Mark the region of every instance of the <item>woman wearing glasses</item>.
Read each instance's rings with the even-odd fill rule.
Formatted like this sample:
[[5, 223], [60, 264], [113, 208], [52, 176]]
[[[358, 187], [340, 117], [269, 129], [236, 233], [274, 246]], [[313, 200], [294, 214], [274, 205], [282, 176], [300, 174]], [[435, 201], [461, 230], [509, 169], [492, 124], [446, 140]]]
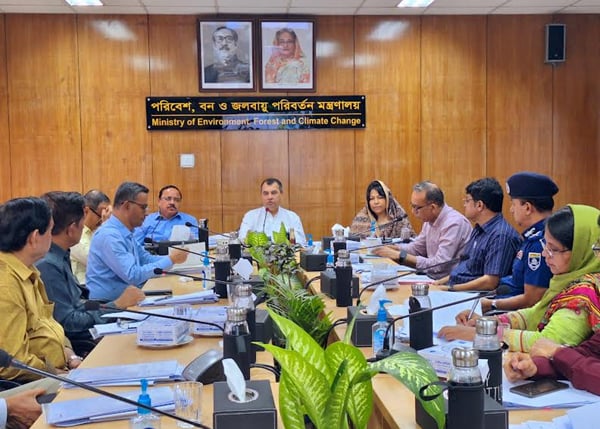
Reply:
[[[600, 302], [598, 298], [600, 294], [600, 260], [594, 256], [593, 245], [600, 234], [598, 223], [599, 210], [593, 207], [581, 205], [569, 205], [554, 213], [547, 219], [543, 255], [553, 274], [548, 290], [542, 297], [538, 303], [531, 307], [497, 316], [499, 322], [510, 324], [510, 329], [504, 329], [503, 339], [512, 351], [528, 352], [537, 339], [544, 337], [561, 344], [577, 345], [590, 336], [594, 327], [600, 328]], [[443, 327], [438, 334], [448, 339], [473, 339], [476, 316], [468, 320], [462, 312], [457, 318], [458, 326]]]
[[[365, 238], [371, 234], [373, 228], [375, 236], [385, 238], [411, 238], [416, 235], [404, 209], [393, 196], [389, 188], [381, 180], [374, 180], [368, 186], [366, 192], [366, 205], [357, 214], [353, 220], [350, 229], [350, 233], [361, 238]], [[403, 230], [406, 237], [402, 237]]]
[[[600, 396], [600, 327], [597, 323], [591, 327], [595, 333], [587, 340], [575, 347], [568, 347], [545, 338], [537, 340], [533, 345], [529, 353], [514, 353], [506, 360], [504, 367], [507, 377], [512, 381], [528, 378], [540, 379], [541, 378], [566, 379], [570, 380], [575, 388], [587, 390]], [[598, 307], [598, 297], [594, 296], [590, 301], [594, 304], [590, 306], [597, 322], [600, 317], [600, 311]], [[600, 236], [592, 248], [596, 257], [600, 259]], [[600, 228], [600, 215], [597, 221]]]

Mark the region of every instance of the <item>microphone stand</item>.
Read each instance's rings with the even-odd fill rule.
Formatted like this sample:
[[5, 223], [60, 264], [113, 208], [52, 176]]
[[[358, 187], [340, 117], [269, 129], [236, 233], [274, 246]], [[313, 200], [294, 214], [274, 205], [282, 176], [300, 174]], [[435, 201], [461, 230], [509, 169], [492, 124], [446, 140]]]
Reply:
[[[487, 292], [479, 293], [474, 293], [475, 296], [440, 305], [436, 307], [421, 309], [395, 318], [389, 323], [385, 333], [384, 342], [384, 349], [377, 356], [376, 360], [380, 360], [396, 352], [397, 351], [392, 350], [390, 344], [390, 330], [394, 339], [395, 336], [395, 330], [394, 326], [396, 322], [404, 319], [418, 316], [426, 313], [456, 305], [462, 303], [490, 296], [497, 294], [496, 290]], [[412, 297], [411, 298], [416, 300], [416, 298]]]
[[[202, 231], [204, 231], [210, 234], [212, 231], [211, 232], [208, 228], [197, 226], [199, 225], [195, 225], [188, 221], [188, 222], [185, 223], [185, 226], [192, 227]], [[218, 235], [222, 236], [226, 238], [231, 238], [229, 234], [225, 233], [215, 232], [213, 232], [213, 235]]]
[[38, 375], [50, 378], [88, 390], [103, 396], [154, 412], [188, 424], [192, 426], [204, 429], [211, 429], [202, 424], [173, 414], [156, 408], [104, 390], [54, 374], [50, 372], [38, 369], [25, 364], [15, 359], [4, 350], [0, 349], [0, 366], [6, 368], [10, 366]]

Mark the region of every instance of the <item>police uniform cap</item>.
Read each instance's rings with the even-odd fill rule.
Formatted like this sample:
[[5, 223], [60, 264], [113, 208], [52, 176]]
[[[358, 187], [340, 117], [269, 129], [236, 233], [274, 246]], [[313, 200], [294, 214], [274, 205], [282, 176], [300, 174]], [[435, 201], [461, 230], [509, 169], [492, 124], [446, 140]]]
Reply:
[[554, 196], [559, 190], [558, 186], [547, 176], [533, 172], [520, 172], [513, 175], [508, 179], [506, 184], [507, 192], [512, 198], [546, 198]]

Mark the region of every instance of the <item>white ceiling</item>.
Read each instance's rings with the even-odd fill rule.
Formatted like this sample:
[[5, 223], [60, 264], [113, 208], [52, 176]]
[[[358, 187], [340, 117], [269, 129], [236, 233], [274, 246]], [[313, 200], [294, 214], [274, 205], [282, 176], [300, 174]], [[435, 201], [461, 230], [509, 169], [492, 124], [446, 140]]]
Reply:
[[600, 13], [600, 0], [436, 0], [428, 8], [396, 8], [397, 0], [103, 0], [104, 7], [71, 7], [63, 0], [0, 0], [0, 13], [49, 13], [66, 14], [73, 13], [86, 14], [90, 13], [113, 14], [177, 14], [181, 15], [194, 14], [254, 14], [258, 15], [277, 14], [334, 15], [460, 15], [475, 14], [479, 15], [494, 14], [565, 14], [576, 13], [595, 14]]

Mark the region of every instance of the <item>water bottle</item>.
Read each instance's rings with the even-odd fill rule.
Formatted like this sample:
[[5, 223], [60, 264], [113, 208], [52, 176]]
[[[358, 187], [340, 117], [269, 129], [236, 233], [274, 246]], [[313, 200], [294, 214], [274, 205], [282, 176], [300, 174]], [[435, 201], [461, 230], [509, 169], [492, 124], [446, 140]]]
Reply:
[[344, 229], [335, 229], [334, 232], [334, 239], [331, 244], [333, 251], [334, 259], [334, 263], [337, 263], [338, 255], [339, 251], [346, 248], [346, 240], [344, 234]]
[[[416, 350], [421, 350], [425, 348], [433, 346], [433, 333], [432, 310], [410, 317], [409, 326], [409, 343], [412, 348]], [[409, 299], [409, 313], [414, 313], [422, 310], [429, 309], [432, 307], [430, 298], [428, 294], [429, 289], [429, 285], [425, 283], [415, 283], [411, 285], [412, 296]]]
[[221, 298], [227, 298], [227, 284], [222, 282], [226, 282], [229, 276], [231, 268], [231, 264], [228, 249], [228, 240], [218, 240], [215, 252], [214, 270], [215, 272], [215, 280], [220, 281], [215, 284], [215, 293]]
[[223, 357], [233, 359], [239, 367], [246, 380], [250, 380], [250, 334], [248, 325], [246, 319], [246, 309], [235, 307], [227, 307], [227, 318], [224, 329], [223, 342]]
[[203, 260], [202, 274], [203, 280], [203, 289], [206, 289], [207, 287], [206, 283], [206, 279], [211, 279], [212, 277], [212, 272], [210, 264], [210, 262], [207, 251], [204, 251], [203, 254], [204, 255]]
[[478, 354], [477, 350], [464, 348], [454, 348], [452, 351], [452, 366], [448, 375], [448, 404], [447, 429], [484, 429], [484, 392], [482, 378], [478, 365]]
[[292, 245], [296, 244], [296, 237], [294, 228], [290, 228], [289, 231], [289, 241]]
[[234, 231], [229, 233], [229, 237], [230, 237], [228, 246], [229, 256], [233, 265], [241, 258], [241, 243], [239, 239], [238, 231]]
[[[251, 341], [256, 341], [256, 315], [254, 301], [252, 297], [252, 286], [248, 284], [239, 284], [236, 288], [233, 300], [233, 306], [246, 309], [246, 319], [250, 334]], [[250, 356], [250, 363], [256, 363], [256, 356], [257, 346], [251, 343]]]
[[352, 267], [349, 253], [345, 248], [338, 251], [338, 257], [335, 269], [336, 281], [336, 292], [335, 294], [337, 307], [347, 307], [352, 305]]
[[473, 348], [479, 351], [479, 359], [487, 359], [489, 371], [484, 383], [485, 391], [491, 398], [502, 404], [502, 348], [497, 333], [498, 321], [492, 317], [480, 317], [476, 322], [476, 334], [473, 343]]
[[370, 233], [368, 237], [369, 238], [376, 238], [376, 221], [372, 220], [370, 226]]

